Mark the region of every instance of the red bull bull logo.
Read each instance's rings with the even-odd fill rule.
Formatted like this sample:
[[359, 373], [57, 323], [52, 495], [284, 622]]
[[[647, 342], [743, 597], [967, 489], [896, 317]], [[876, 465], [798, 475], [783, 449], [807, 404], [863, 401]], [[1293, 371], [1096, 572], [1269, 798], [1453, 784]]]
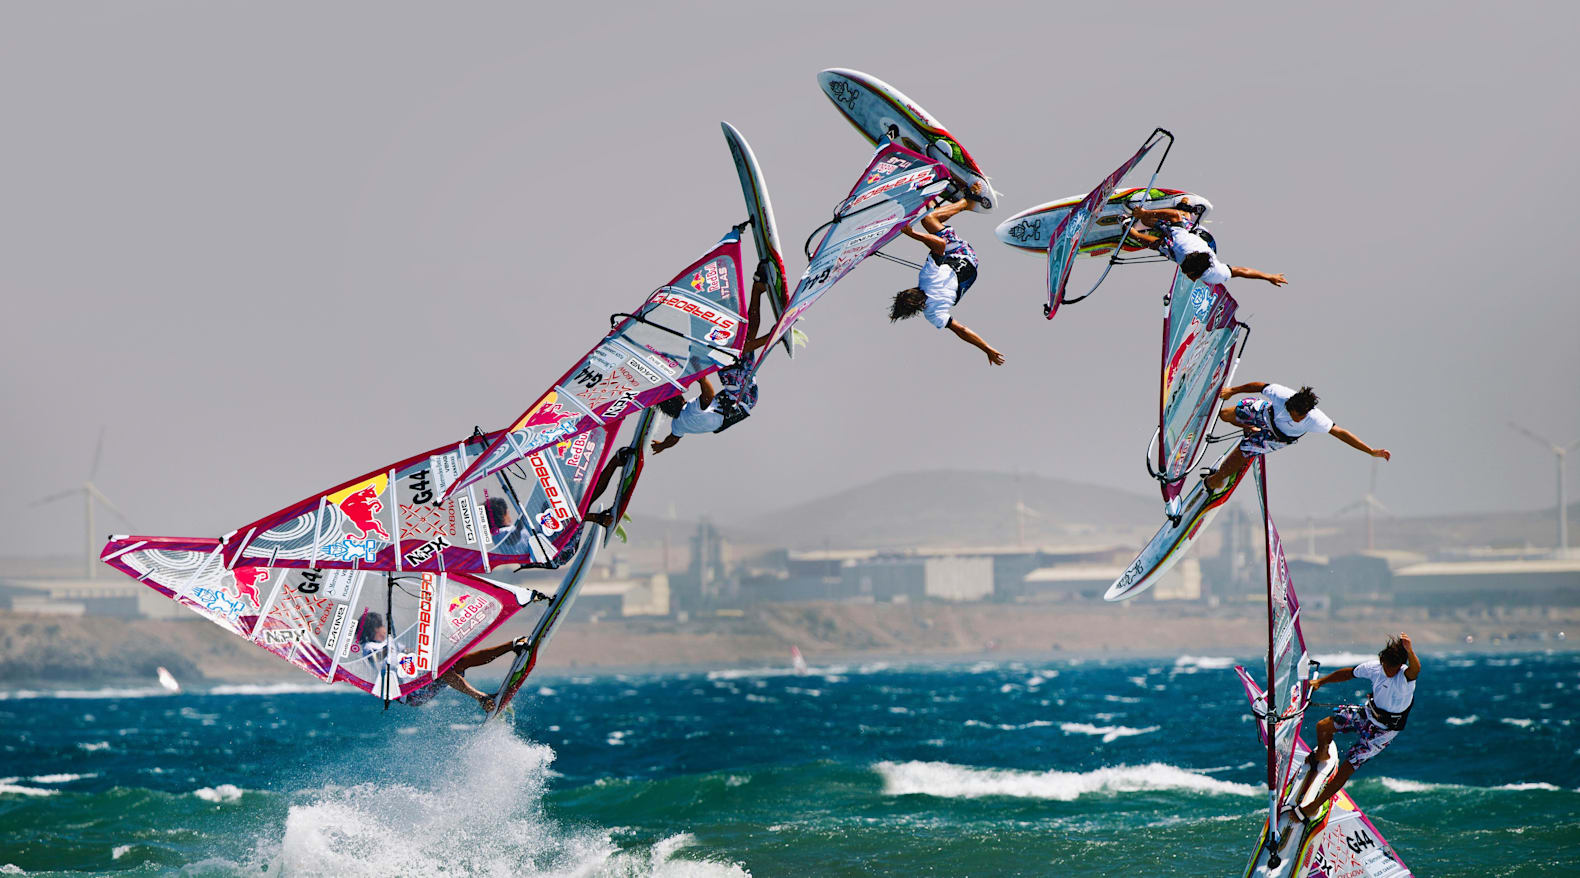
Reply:
[[269, 573], [266, 567], [243, 566], [232, 569], [235, 585], [239, 597], [246, 597], [254, 607], [261, 607], [261, 599], [257, 588], [257, 584], [269, 580]]
[[370, 485], [349, 495], [338, 504], [340, 510], [361, 532], [360, 536], [366, 539], [370, 533], [377, 533], [384, 541], [390, 541], [390, 535], [375, 516], [383, 509], [382, 501], [378, 499], [377, 485]]
[[569, 415], [557, 402], [548, 402], [539, 407], [528, 416], [518, 429], [528, 429], [554, 425], [558, 423]]
[[696, 291], [701, 291], [707, 283], [702, 272], [698, 271], [690, 281], [690, 286]]

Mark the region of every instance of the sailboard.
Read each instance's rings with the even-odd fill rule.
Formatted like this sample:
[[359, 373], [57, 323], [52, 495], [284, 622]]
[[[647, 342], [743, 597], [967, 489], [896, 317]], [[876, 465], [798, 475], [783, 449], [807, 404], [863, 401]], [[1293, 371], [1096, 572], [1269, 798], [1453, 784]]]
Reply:
[[541, 651], [563, 622], [580, 589], [583, 581], [605, 540], [599, 532], [602, 528], [596, 524], [590, 524], [585, 539], [573, 560], [567, 567], [558, 591], [551, 599], [529, 638], [526, 649], [517, 655], [495, 696], [495, 705], [484, 721], [492, 721], [504, 712], [516, 695], [535, 666]]
[[1186, 479], [1206, 453], [1216, 419], [1221, 390], [1231, 380], [1249, 336], [1249, 327], [1237, 319], [1237, 303], [1224, 286], [1193, 282], [1176, 267], [1170, 292], [1165, 298], [1159, 398], [1159, 425], [1148, 456], [1149, 473], [1159, 481], [1167, 514], [1178, 515]]
[[981, 183], [981, 191], [973, 199], [984, 213], [992, 212], [1000, 197], [977, 162], [942, 124], [914, 101], [889, 84], [871, 75], [850, 69], [830, 68], [818, 73], [819, 84], [825, 94], [853, 127], [875, 146], [886, 138], [943, 164], [951, 177], [958, 181], [964, 195], [974, 184]]
[[441, 493], [446, 500], [502, 469], [587, 431], [614, 425], [621, 418], [680, 394], [702, 376], [740, 361], [746, 340], [747, 291], [741, 270], [740, 233], [732, 229], [710, 250], [649, 295], [634, 312], [612, 315], [610, 332], [546, 391]]
[[1301, 626], [1299, 604], [1282, 543], [1268, 507], [1265, 456], [1258, 456], [1253, 464], [1263, 518], [1265, 536], [1268, 628], [1265, 690], [1243, 666], [1235, 669], [1248, 696], [1266, 754], [1265, 784], [1268, 790], [1268, 815], [1245, 874], [1251, 878], [1405, 878], [1411, 873], [1350, 796], [1341, 790], [1308, 821], [1296, 822], [1287, 807], [1312, 804], [1340, 762], [1332, 742], [1324, 759], [1314, 767], [1305, 762], [1310, 751], [1299, 734], [1304, 715], [1310, 704], [1310, 681], [1316, 677], [1317, 663], [1310, 660]]
[[[785, 309], [775, 324], [767, 350], [789, 333], [799, 317], [836, 283], [859, 264], [902, 233], [922, 213], [947, 184], [947, 172], [943, 165], [895, 143], [883, 142], [847, 197], [836, 207], [833, 218], [811, 233], [804, 247], [810, 263], [800, 280]], [[767, 355], [755, 359], [748, 374], [754, 375]], [[812, 247], [813, 238], [819, 239], [814, 251]]]
[[413, 456], [339, 484], [239, 528], [221, 538], [219, 564], [228, 570], [247, 566], [408, 571], [487, 572], [501, 566], [555, 567], [578, 532], [608, 450], [610, 431], [601, 427], [561, 439], [558, 443], [526, 457], [519, 465], [496, 471], [492, 480], [450, 492], [457, 478], [484, 449], [501, 438], [502, 432], [481, 434]]
[[[741, 185], [748, 213], [754, 247], [758, 257], [758, 265], [763, 268], [767, 283], [767, 294], [774, 318], [778, 319], [788, 305], [788, 291], [785, 266], [768, 190], [759, 165], [749, 144], [738, 130], [728, 122], [721, 123]], [[781, 340], [787, 355], [794, 358], [794, 345], [789, 337]]]
[[643, 412], [628, 446], [630, 452], [623, 465], [616, 491], [610, 506], [611, 525], [602, 538], [605, 546], [619, 528], [632, 498], [643, 468], [645, 455], [645, 445], [656, 422], [657, 408], [647, 408]]
[[[1114, 265], [1122, 259], [1123, 248], [1112, 248], [1110, 259], [1099, 278], [1084, 294], [1072, 298], [1067, 295], [1067, 288], [1075, 259], [1081, 251], [1083, 239], [1099, 218], [1106, 203], [1125, 176], [1161, 143], [1167, 143], [1145, 191], [1151, 190], [1173, 144], [1173, 135], [1164, 128], [1156, 128], [1134, 154], [1100, 182], [1075, 208], [1064, 214], [1050, 235], [1047, 252], [1047, 300], [1043, 308], [1045, 318], [1052, 319], [1062, 304], [1077, 302], [1087, 298], [1101, 285]], [[1129, 232], [1129, 218], [1126, 214], [1117, 237], [1122, 240]]]
[[229, 632], [275, 655], [326, 683], [342, 682], [389, 701], [435, 683], [456, 660], [533, 599], [531, 590], [472, 574], [453, 572], [413, 572], [258, 565], [225, 566], [221, 540], [117, 536], [110, 538], [101, 560]]
[[1247, 467], [1240, 467], [1217, 493], [1208, 492], [1205, 479], [1198, 480], [1184, 499], [1179, 518], [1168, 518], [1136, 558], [1105, 592], [1104, 599], [1108, 601], [1129, 600], [1150, 588], [1184, 556], [1205, 531], [1222, 507], [1227, 503], [1242, 480]]
[[[1212, 210], [1212, 204], [1201, 195], [1184, 190], [1158, 187], [1122, 187], [1115, 190], [1098, 209], [1080, 238], [1077, 252], [1084, 257], [1109, 256], [1116, 247], [1122, 248], [1127, 255], [1149, 250], [1148, 246], [1129, 234], [1129, 212], [1134, 206], [1151, 209], [1178, 208], [1187, 201], [1185, 209], [1199, 210], [1203, 217]], [[1022, 210], [1000, 223], [995, 229], [995, 236], [1006, 245], [1028, 254], [1045, 255], [1054, 233], [1065, 217], [1085, 201], [1087, 193], [1079, 193]]]

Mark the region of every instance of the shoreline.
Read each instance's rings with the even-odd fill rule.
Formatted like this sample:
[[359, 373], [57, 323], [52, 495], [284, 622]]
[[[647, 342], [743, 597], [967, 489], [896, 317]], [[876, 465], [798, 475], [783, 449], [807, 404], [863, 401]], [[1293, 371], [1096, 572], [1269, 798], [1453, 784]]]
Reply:
[[[543, 679], [596, 675], [790, 670], [789, 647], [798, 645], [813, 668], [882, 663], [893, 665], [1023, 661], [1171, 660], [1185, 656], [1251, 659], [1265, 649], [1265, 615], [1254, 605], [1207, 607], [1156, 602], [1118, 606], [1079, 604], [763, 604], [735, 616], [700, 616], [681, 624], [672, 619], [638, 617], [608, 621], [572, 619], [545, 650], [537, 672]], [[161, 620], [42, 616], [0, 612], [0, 685], [7, 690], [90, 690], [107, 686], [153, 686], [157, 667], [166, 666], [184, 685], [197, 690], [228, 685], [313, 684], [312, 678], [202, 619]], [[1346, 610], [1311, 612], [1302, 621], [1312, 655], [1371, 654], [1388, 634], [1408, 630], [1422, 654], [1565, 652], [1580, 649], [1580, 637], [1558, 639], [1558, 632], [1580, 631], [1580, 609], [1560, 608], [1453, 616], [1379, 607], [1353, 607]], [[526, 635], [536, 617], [525, 612], [496, 631], [489, 642]]]

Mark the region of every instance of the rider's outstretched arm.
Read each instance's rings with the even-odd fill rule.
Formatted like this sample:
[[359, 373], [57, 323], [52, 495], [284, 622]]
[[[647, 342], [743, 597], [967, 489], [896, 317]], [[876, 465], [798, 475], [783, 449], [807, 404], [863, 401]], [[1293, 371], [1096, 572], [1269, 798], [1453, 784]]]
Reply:
[[1269, 274], [1252, 268], [1241, 266], [1230, 266], [1231, 277], [1249, 279], [1264, 280], [1276, 286], [1282, 286], [1288, 284], [1284, 274]]
[[1346, 444], [1371, 456], [1381, 458], [1385, 460], [1391, 460], [1391, 453], [1386, 449], [1374, 449], [1361, 440], [1351, 432], [1335, 425], [1329, 431], [1334, 437], [1339, 439]]
[[986, 343], [979, 335], [957, 320], [951, 319], [948, 327], [956, 336], [982, 351], [993, 365], [1002, 365], [1005, 361], [1004, 355]]

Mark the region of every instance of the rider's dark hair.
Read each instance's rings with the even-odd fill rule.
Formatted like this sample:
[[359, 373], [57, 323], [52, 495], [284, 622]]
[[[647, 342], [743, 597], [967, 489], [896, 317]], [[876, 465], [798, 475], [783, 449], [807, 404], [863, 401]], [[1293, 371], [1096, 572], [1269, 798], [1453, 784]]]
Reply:
[[1302, 386], [1296, 393], [1291, 396], [1286, 407], [1293, 413], [1299, 413], [1303, 416], [1309, 413], [1317, 407], [1319, 398], [1311, 386]]
[[1198, 280], [1212, 265], [1212, 255], [1206, 251], [1197, 251], [1186, 256], [1180, 263], [1180, 269], [1192, 281]]
[[893, 299], [889, 315], [891, 322], [912, 317], [924, 310], [926, 306], [926, 295], [920, 288], [914, 287], [896, 293]]
[[680, 415], [686, 404], [686, 399], [680, 395], [676, 395], [658, 403], [658, 407], [661, 411], [672, 419], [676, 418]]
[[1382, 664], [1401, 667], [1408, 664], [1409, 653], [1400, 637], [1394, 636], [1389, 638], [1384, 649], [1378, 653], [1378, 659]]

